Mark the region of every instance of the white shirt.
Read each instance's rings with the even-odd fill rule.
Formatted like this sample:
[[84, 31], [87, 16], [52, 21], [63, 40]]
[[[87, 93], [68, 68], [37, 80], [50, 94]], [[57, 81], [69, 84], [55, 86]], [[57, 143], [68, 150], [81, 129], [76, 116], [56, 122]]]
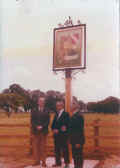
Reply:
[[62, 114], [64, 110], [65, 109], [61, 109], [58, 115], [57, 119], [60, 118], [60, 117]]
[[73, 111], [73, 114], [77, 113], [79, 110], [80, 109], [77, 109]]
[[38, 107], [39, 111], [43, 112], [44, 108], [39, 107], [39, 109]]

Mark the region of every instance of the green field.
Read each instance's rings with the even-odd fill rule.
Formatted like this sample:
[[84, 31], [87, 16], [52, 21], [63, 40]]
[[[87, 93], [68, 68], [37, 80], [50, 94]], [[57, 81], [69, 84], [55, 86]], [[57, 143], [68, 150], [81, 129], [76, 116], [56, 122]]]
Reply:
[[[115, 115], [111, 114], [100, 114], [94, 113], [96, 114], [90, 113], [91, 114], [85, 113], [87, 114], [83, 114], [85, 119], [85, 129], [86, 143], [85, 145], [84, 152], [87, 157], [96, 156], [105, 156], [111, 154], [116, 154], [120, 153], [120, 139], [119, 135], [120, 125], [120, 115], [118, 114]], [[0, 151], [0, 155], [7, 154], [22, 154], [26, 152], [29, 153], [30, 149], [30, 114], [28, 113], [23, 113], [15, 114], [13, 113], [10, 117], [9, 119], [6, 115], [6, 114], [1, 112], [0, 115], [0, 140], [0, 146], [1, 150]], [[99, 137], [97, 137], [97, 142], [99, 147], [99, 151], [95, 151], [95, 148], [96, 142], [94, 138], [95, 133], [95, 129], [94, 125], [89, 125], [92, 124], [97, 120], [99, 120], [99, 125], [100, 123], [99, 130]], [[50, 130], [48, 141], [48, 155], [52, 155], [54, 150], [53, 143], [52, 134]], [[14, 126], [21, 124], [27, 124], [27, 126]], [[51, 117], [51, 121], [52, 121], [53, 115], [52, 113]]]

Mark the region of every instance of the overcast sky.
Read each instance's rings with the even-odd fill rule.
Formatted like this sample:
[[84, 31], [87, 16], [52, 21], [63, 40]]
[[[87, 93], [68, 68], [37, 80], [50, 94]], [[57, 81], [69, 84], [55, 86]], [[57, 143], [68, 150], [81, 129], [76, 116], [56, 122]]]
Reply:
[[1, 55], [0, 59], [1, 63], [0, 72], [1, 78], [0, 89], [8, 88], [10, 84], [17, 83], [26, 89], [39, 89], [43, 91], [52, 90], [64, 91], [65, 89], [64, 73], [60, 72], [56, 75], [52, 72], [53, 48], [53, 29], [58, 27], [58, 23], [64, 23], [70, 15], [75, 25], [78, 19], [80, 19], [82, 23], [85, 23], [87, 28], [87, 46], [86, 50], [87, 54], [87, 67], [85, 73], [79, 71], [74, 77], [72, 81], [72, 93], [80, 99], [86, 102], [100, 100], [110, 96], [120, 97], [119, 80], [118, 45], [117, 38], [118, 34], [117, 23], [117, 0], [44, 0], [20, 0], [16, 2], [16, 0], [2, 0], [2, 6], [0, 22], [2, 26], [1, 37]]

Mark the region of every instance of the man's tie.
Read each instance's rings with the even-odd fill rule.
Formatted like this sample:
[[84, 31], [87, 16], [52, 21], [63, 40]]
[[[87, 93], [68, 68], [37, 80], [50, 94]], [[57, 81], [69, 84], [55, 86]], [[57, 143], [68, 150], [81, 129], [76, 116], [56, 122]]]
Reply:
[[57, 111], [56, 116], [57, 121], [59, 117], [59, 113]]

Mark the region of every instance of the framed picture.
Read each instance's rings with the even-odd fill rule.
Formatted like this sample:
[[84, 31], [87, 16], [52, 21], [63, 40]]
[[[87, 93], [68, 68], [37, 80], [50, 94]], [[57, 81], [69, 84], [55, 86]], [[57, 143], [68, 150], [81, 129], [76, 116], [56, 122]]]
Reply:
[[53, 70], [55, 71], [60, 70], [64, 70], [68, 68], [69, 69], [85, 69], [86, 67], [86, 26], [85, 24], [81, 24], [79, 25], [74, 26], [59, 28], [55, 28], [54, 31], [54, 39], [53, 56]]

